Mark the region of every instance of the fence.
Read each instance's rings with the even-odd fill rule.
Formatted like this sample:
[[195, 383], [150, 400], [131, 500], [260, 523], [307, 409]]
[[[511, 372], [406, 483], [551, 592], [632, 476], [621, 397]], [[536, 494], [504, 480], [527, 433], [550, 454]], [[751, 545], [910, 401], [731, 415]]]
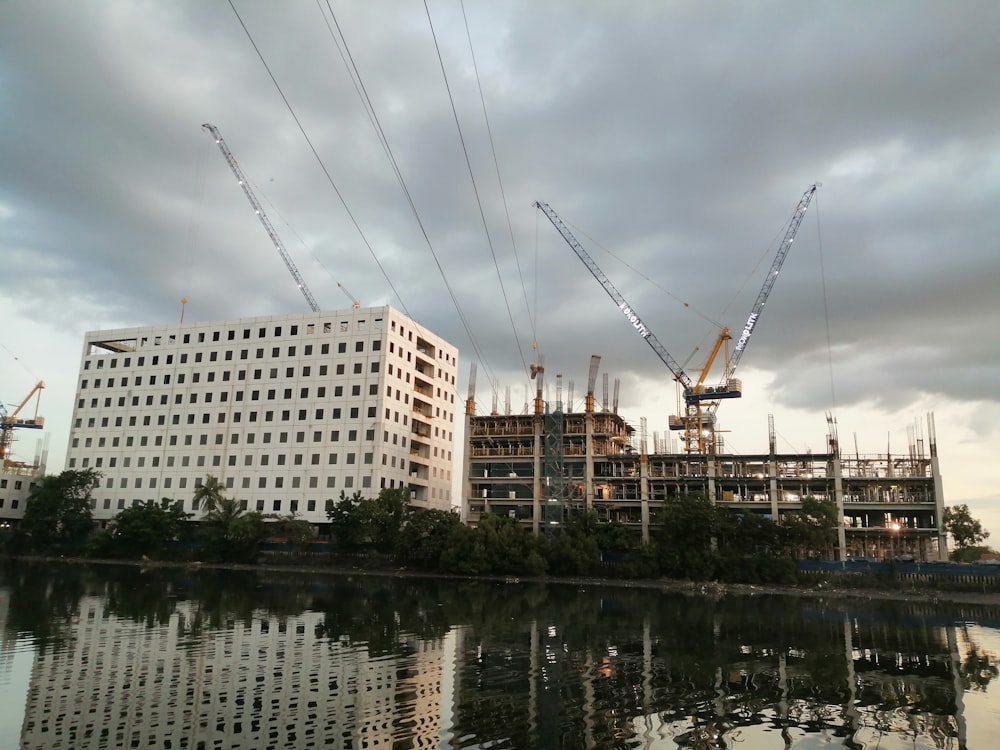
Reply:
[[889, 580], [918, 587], [972, 590], [987, 592], [1000, 592], [1000, 565], [943, 563], [931, 562], [927, 563], [892, 561], [884, 562], [862, 561], [826, 561], [802, 560], [797, 563], [800, 574], [807, 579], [825, 578], [839, 580], [848, 585], [871, 585]]

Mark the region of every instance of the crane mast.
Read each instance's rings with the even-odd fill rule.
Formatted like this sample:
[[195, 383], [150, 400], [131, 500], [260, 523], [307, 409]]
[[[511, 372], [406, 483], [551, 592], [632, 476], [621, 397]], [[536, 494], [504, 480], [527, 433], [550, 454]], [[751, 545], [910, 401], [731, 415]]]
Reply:
[[312, 312], [317, 312], [321, 309], [306, 284], [259, 202], [250, 187], [249, 181], [241, 169], [237, 161], [225, 142], [218, 128], [206, 122], [202, 127], [210, 132], [233, 173], [236, 177], [247, 198], [287, 268], [307, 302]]

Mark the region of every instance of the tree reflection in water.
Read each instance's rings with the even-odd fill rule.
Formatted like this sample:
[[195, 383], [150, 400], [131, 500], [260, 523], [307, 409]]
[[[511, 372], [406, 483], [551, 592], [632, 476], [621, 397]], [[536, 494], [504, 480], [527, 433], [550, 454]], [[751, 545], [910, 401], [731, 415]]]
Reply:
[[[863, 749], [906, 737], [911, 747], [959, 748], [963, 731], [962, 691], [984, 692], [997, 676], [997, 656], [975, 640], [977, 631], [954, 623], [979, 621], [994, 631], [1000, 623], [1000, 608], [965, 609], [943, 605], [802, 598], [681, 595], [652, 589], [489, 582], [368, 575], [323, 575], [225, 570], [147, 569], [125, 566], [54, 566], [7, 561], [0, 568], [0, 582], [9, 592], [7, 631], [33, 635], [40, 649], [71, 648], [82, 597], [100, 600], [104, 616], [137, 624], [137, 633], [175, 627], [181, 649], [234, 632], [284, 632], [286, 619], [304, 623], [321, 650], [314, 658], [340, 659], [346, 650], [392, 667], [397, 722], [389, 724], [395, 746], [406, 747], [411, 740], [426, 661], [418, 653], [432, 651], [443, 676], [431, 693], [447, 703], [449, 744], [456, 747], [793, 747], [807, 736], [824, 737], [831, 743]], [[282, 672], [292, 674], [300, 665], [283, 664]]]

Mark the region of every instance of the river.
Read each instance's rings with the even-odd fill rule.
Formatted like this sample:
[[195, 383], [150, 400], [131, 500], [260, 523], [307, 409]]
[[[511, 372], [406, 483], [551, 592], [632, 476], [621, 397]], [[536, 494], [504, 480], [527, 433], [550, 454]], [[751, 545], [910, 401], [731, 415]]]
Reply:
[[1000, 747], [1000, 687], [996, 683], [1000, 644], [1000, 606], [766, 595], [703, 595], [614, 586], [495, 582], [395, 576], [55, 564], [7, 560], [0, 564], [0, 748], [87, 750], [113, 748], [216, 750], [411, 748], [781, 748], [950, 749]]

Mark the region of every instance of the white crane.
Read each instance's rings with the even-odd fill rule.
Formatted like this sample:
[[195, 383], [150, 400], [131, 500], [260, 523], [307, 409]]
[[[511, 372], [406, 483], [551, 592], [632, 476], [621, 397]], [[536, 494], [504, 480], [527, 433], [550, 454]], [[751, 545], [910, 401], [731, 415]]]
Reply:
[[[242, 171], [238, 163], [226, 144], [219, 130], [214, 125], [206, 123], [201, 126], [211, 133], [223, 155], [237, 179], [251, 205], [261, 222], [275, 247], [313, 312], [317, 312], [321, 309], [306, 284], [268, 218], [260, 203], [251, 189], [249, 181]], [[355, 308], [359, 305], [355, 302]]]

